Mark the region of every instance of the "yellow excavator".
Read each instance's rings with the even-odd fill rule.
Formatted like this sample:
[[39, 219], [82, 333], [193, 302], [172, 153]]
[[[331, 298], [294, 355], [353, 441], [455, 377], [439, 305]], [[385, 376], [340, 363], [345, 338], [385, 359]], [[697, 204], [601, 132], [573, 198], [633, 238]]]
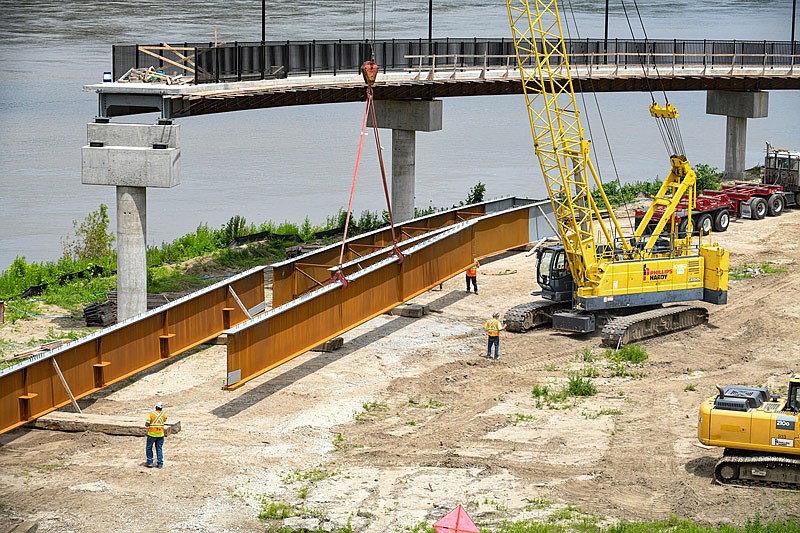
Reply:
[[761, 387], [733, 386], [717, 387], [718, 394], [706, 400], [700, 405], [697, 432], [699, 441], [706, 445], [723, 447], [725, 452], [714, 468], [714, 479], [721, 484], [760, 485], [796, 489], [800, 488], [800, 410], [800, 374], [790, 377], [786, 400], [770, 394], [767, 388]]
[[[691, 225], [684, 231], [678, 230], [674, 215], [681, 198], [688, 198], [688, 221], [696, 201], [696, 177], [684, 152], [677, 121], [679, 111], [668, 102], [659, 106], [653, 97], [649, 112], [656, 119], [670, 154], [671, 170], [640, 223], [629, 236], [624, 233], [605, 194], [600, 179], [590, 159], [590, 144], [581, 125], [558, 5], [555, 0], [506, 0], [535, 149], [554, 212], [560, 244], [539, 249], [537, 275], [543, 300], [523, 304], [508, 310], [504, 318], [509, 331], [523, 331], [547, 321], [557, 330], [590, 334], [602, 323], [602, 341], [608, 345], [619, 345], [705, 323], [708, 319], [708, 310], [701, 306], [664, 304], [699, 300], [715, 304], [727, 303], [729, 252], [715, 243], [693, 242]], [[590, 189], [590, 179], [600, 198], [596, 201]]]

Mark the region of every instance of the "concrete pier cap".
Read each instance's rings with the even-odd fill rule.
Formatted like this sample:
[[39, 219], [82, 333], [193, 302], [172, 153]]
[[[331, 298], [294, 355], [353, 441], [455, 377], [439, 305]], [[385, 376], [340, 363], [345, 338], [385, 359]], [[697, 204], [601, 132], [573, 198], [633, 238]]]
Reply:
[[116, 186], [117, 238], [117, 274], [118, 278], [117, 317], [119, 322], [147, 311], [146, 230], [146, 192], [148, 187], [170, 188], [180, 184], [179, 162], [180, 158], [180, 127], [169, 121], [163, 121], [156, 125], [130, 124], [114, 124], [103, 122], [90, 123], [87, 127], [88, 145], [82, 148], [82, 184]]
[[736, 91], [707, 91], [707, 97], [706, 110], [707, 114], [722, 115], [727, 116], [726, 133], [725, 171], [728, 178], [738, 180], [744, 179], [747, 123], [747, 118], [764, 118], [768, 116], [768, 93], [761, 91], [750, 92]]
[[442, 100], [377, 100], [374, 105], [378, 128], [392, 129], [392, 185], [391, 198], [394, 221], [398, 223], [414, 218], [415, 180], [415, 148], [417, 131], [426, 132], [438, 131], [442, 129]]

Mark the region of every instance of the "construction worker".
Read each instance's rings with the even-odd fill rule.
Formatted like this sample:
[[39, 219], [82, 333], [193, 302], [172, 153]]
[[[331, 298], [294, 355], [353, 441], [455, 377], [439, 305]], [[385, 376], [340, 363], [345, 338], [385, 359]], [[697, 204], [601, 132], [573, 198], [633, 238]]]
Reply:
[[[163, 468], [163, 454], [162, 450], [164, 438], [164, 428], [167, 417], [163, 409], [163, 403], [160, 402], [155, 405], [155, 411], [151, 411], [144, 425], [148, 428], [146, 451], [147, 468], [151, 468], [155, 466], [159, 468]], [[157, 460], [157, 466], [153, 462], [153, 445], [155, 445]]]
[[499, 312], [494, 312], [491, 319], [488, 319], [484, 327], [488, 334], [487, 359], [491, 359], [492, 346], [494, 345], [494, 360], [499, 359], [499, 349], [500, 331], [506, 329], [506, 326], [499, 320], [500, 314]]
[[470, 283], [474, 288], [475, 294], [478, 294], [477, 277], [477, 270], [480, 265], [477, 258], [474, 258], [473, 262], [466, 271], [466, 292], [470, 293]]

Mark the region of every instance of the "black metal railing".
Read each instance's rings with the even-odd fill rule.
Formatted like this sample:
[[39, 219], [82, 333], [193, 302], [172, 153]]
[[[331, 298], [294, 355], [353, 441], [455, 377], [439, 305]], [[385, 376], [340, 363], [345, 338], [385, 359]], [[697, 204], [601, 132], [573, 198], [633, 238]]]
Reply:
[[[195, 83], [257, 80], [301, 75], [330, 74], [358, 74], [362, 63], [373, 54], [383, 72], [414, 69], [434, 65], [436, 55], [457, 57], [461, 67], [505, 67], [515, 52], [512, 39], [449, 39], [434, 39], [361, 41], [355, 40], [291, 41], [256, 43], [235, 43], [216, 46], [212, 43], [188, 43], [168, 45], [114, 45], [113, 50], [113, 74], [115, 81], [132, 69], [153, 67], [167, 73], [193, 76]], [[768, 68], [800, 65], [800, 43], [785, 41], [759, 41], [663, 40], [583, 39], [566, 41], [567, 52], [572, 65], [616, 65], [621, 67], [666, 66], [744, 67], [749, 66]]]

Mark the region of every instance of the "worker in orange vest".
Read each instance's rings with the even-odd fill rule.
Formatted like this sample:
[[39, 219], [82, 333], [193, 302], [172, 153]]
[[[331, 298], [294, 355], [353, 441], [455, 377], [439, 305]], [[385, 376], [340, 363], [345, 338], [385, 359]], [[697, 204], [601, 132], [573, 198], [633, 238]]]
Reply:
[[473, 262], [466, 271], [466, 292], [470, 293], [470, 283], [474, 288], [475, 294], [478, 294], [477, 277], [477, 270], [480, 265], [477, 258], [474, 258]]
[[[163, 454], [162, 450], [165, 433], [164, 429], [167, 418], [166, 414], [163, 409], [163, 403], [160, 402], [155, 405], [155, 411], [151, 411], [144, 425], [148, 428], [146, 451], [147, 468], [151, 468], [155, 466], [159, 468], [163, 468]], [[153, 446], [155, 445], [157, 460], [157, 466], [153, 462]]]
[[499, 359], [499, 349], [500, 331], [506, 329], [506, 326], [499, 320], [500, 314], [499, 312], [494, 312], [491, 319], [487, 320], [485, 326], [488, 336], [488, 342], [486, 359], [491, 359], [492, 346], [494, 345], [494, 360]]

